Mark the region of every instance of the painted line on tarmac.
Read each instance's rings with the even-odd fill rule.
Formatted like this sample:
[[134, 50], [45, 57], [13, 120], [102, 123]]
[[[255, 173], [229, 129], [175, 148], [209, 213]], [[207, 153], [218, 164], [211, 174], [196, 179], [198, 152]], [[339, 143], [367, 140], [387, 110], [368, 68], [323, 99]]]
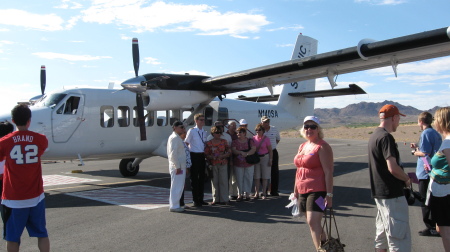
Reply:
[[134, 180], [130, 181], [126, 181], [118, 182], [107, 183], [91, 185], [84, 185], [69, 187], [56, 188], [50, 189], [45, 189], [45, 191], [51, 191], [64, 190], [69, 189], [80, 188], [92, 186], [102, 186], [113, 185], [129, 183], [133, 183], [149, 181], [150, 180]]

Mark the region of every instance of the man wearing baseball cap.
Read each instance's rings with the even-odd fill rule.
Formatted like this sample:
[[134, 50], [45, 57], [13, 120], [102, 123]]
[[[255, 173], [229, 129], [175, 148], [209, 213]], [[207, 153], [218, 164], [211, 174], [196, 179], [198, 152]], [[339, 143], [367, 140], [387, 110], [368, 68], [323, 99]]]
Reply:
[[409, 220], [408, 205], [402, 188], [409, 187], [411, 183], [409, 176], [404, 172], [395, 140], [391, 133], [396, 131], [399, 125], [400, 120], [400, 116], [404, 116], [395, 105], [387, 104], [382, 107], [379, 111], [380, 126], [373, 133], [369, 139], [368, 148], [370, 179], [372, 196], [375, 200], [377, 208], [375, 245], [376, 251], [411, 251], [411, 238]]

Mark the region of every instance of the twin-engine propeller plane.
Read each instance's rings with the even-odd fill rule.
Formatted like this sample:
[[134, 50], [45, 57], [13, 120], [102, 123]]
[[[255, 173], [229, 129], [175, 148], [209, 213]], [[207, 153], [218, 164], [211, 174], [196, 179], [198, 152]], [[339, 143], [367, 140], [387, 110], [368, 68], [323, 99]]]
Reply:
[[[261, 67], [215, 77], [192, 75], [183, 75], [156, 73], [139, 75], [139, 52], [137, 39], [133, 39], [132, 49], [135, 77], [122, 83], [124, 90], [102, 89], [74, 89], [55, 91], [44, 95], [45, 83], [45, 70], [41, 76], [42, 97], [31, 106], [33, 115], [30, 130], [45, 134], [49, 140], [49, 148], [43, 156], [44, 160], [66, 160], [79, 159], [82, 165], [84, 160], [121, 159], [119, 170], [124, 177], [137, 175], [141, 161], [153, 156], [167, 157], [166, 148], [167, 139], [172, 131], [170, 125], [176, 120], [183, 120], [188, 124], [192, 124], [194, 114], [203, 113], [206, 118], [206, 126], [211, 126], [214, 121], [245, 118], [251, 126], [256, 125], [262, 116], [270, 116], [280, 130], [292, 128], [299, 125], [304, 116], [313, 114], [314, 104], [314, 97], [366, 93], [355, 84], [343, 89], [334, 89], [336, 75], [387, 66], [392, 66], [395, 73], [398, 64], [450, 55], [450, 27], [434, 30], [382, 41], [362, 40], [357, 46], [321, 54], [317, 54], [317, 40], [299, 34], [291, 60]], [[223, 99], [228, 94], [255, 89], [267, 86], [271, 94], [267, 96], [232, 99]], [[328, 77], [332, 90], [315, 91], [315, 78]], [[279, 95], [273, 94], [273, 86], [284, 84]], [[10, 115], [1, 117], [1, 121], [10, 120]], [[277, 100], [276, 104], [259, 103]]]

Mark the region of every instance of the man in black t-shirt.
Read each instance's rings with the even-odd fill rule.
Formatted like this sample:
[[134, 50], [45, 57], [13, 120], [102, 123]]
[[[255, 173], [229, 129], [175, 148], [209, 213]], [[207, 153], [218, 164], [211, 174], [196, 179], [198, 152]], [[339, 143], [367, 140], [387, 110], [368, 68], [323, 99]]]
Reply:
[[396, 106], [388, 104], [382, 107], [379, 112], [380, 124], [371, 137], [368, 144], [368, 151], [371, 189], [372, 196], [375, 200], [377, 207], [375, 247], [377, 251], [411, 251], [411, 242], [408, 207], [403, 190], [405, 186], [409, 187], [411, 182], [408, 176], [402, 169], [398, 148], [394, 138], [390, 133], [395, 132], [399, 125], [400, 116], [406, 116], [401, 114]]

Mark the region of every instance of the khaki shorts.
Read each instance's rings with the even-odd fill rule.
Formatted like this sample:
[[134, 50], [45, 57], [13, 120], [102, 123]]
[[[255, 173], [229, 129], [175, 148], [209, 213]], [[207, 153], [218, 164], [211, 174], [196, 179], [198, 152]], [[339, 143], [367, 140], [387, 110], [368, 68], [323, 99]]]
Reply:
[[376, 219], [376, 227], [375, 248], [381, 249], [385, 249], [389, 251], [411, 251], [411, 236], [409, 222], [409, 218], [408, 205], [404, 196], [390, 199], [375, 199], [378, 211]]

